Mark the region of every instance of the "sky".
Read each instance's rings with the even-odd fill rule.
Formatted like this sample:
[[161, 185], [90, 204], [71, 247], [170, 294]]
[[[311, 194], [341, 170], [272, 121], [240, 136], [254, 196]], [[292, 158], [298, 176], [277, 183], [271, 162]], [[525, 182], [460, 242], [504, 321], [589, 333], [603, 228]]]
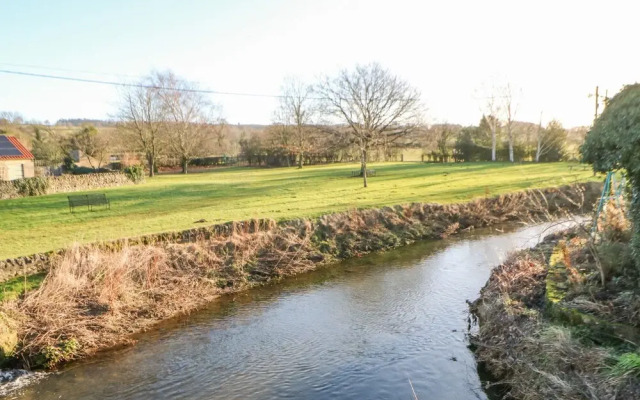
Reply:
[[[207, 90], [250, 94], [277, 95], [285, 77], [296, 77], [310, 83], [356, 65], [377, 62], [420, 90], [425, 109], [425, 120], [434, 123], [477, 124], [482, 115], [484, 98], [491, 87], [508, 83], [516, 89], [517, 119], [534, 122], [558, 119], [567, 127], [589, 125], [593, 120], [595, 86], [612, 96], [626, 84], [638, 82], [640, 74], [637, 17], [640, 5], [632, 1], [512, 0], [508, 1], [446, 0], [433, 1], [379, 0], [356, 1], [344, 0], [217, 0], [138, 0], [66, 1], [0, 0], [2, 27], [0, 34], [0, 70], [16, 71], [118, 82], [134, 82], [153, 71], [169, 70]], [[114, 86], [13, 75], [0, 72], [0, 111], [17, 111], [28, 119], [53, 122], [62, 118], [106, 119], [115, 117], [120, 94]], [[277, 98], [211, 94], [210, 99], [220, 107], [223, 117], [231, 124], [270, 124], [277, 105]]]

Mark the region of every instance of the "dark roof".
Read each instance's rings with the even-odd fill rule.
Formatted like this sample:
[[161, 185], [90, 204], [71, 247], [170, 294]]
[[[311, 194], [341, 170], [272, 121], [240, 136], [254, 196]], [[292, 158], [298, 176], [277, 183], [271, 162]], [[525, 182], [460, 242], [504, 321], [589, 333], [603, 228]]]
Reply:
[[35, 159], [31, 152], [18, 141], [18, 139], [12, 136], [8, 136], [0, 135], [0, 160], [10, 160], [31, 159]]

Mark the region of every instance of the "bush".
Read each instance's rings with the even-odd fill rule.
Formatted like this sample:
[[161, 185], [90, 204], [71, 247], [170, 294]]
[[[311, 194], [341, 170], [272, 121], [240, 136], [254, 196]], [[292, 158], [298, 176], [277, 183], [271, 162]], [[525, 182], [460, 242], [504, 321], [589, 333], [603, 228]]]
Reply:
[[640, 95], [640, 84], [628, 85], [619, 93], [609, 100], [605, 109], [586, 136], [585, 141], [581, 148], [583, 161], [593, 164], [594, 172], [622, 171], [628, 180], [631, 190], [630, 214], [634, 229], [634, 235], [632, 239], [632, 245], [637, 265], [640, 268], [640, 156]]
[[15, 188], [19, 195], [24, 196], [35, 196], [42, 195], [46, 194], [49, 186], [49, 183], [46, 177], [35, 177], [29, 178], [19, 179], [12, 181]]
[[123, 170], [126, 176], [133, 182], [137, 184], [138, 183], [144, 182], [145, 178], [145, 174], [144, 167], [141, 165], [134, 165], [127, 167]]

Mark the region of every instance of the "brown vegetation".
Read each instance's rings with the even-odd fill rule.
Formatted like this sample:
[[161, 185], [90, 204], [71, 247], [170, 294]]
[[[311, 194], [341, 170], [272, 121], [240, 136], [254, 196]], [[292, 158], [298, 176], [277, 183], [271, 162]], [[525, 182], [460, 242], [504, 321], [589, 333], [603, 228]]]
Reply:
[[129, 244], [121, 241], [102, 245], [77, 246], [51, 257], [50, 272], [39, 289], [18, 300], [2, 304], [2, 309], [16, 321], [19, 341], [13, 355], [25, 366], [52, 367], [62, 362], [91, 355], [98, 350], [129, 342], [132, 334], [174, 315], [187, 313], [210, 301], [221, 293], [232, 292], [312, 269], [323, 263], [404, 245], [423, 238], [437, 239], [470, 227], [479, 227], [507, 221], [527, 221], [546, 218], [564, 211], [580, 212], [585, 199], [589, 205], [598, 191], [597, 185], [582, 185], [571, 187], [518, 193], [456, 205], [415, 204], [326, 215], [316, 220], [296, 220], [278, 224], [273, 221], [260, 220], [224, 225], [225, 229], [203, 229], [202, 235], [191, 235], [182, 242], [156, 242]]
[[494, 270], [480, 297], [472, 306], [472, 311], [479, 319], [479, 330], [474, 340], [478, 360], [486, 366], [500, 384], [507, 384], [505, 398], [522, 399], [629, 399], [640, 396], [640, 357], [638, 353], [640, 340], [640, 298], [638, 269], [633, 265], [629, 247], [629, 227], [619, 202], [609, 202], [599, 222], [599, 229], [595, 239], [585, 227], [580, 227], [549, 237], [535, 248], [512, 255], [505, 263]]

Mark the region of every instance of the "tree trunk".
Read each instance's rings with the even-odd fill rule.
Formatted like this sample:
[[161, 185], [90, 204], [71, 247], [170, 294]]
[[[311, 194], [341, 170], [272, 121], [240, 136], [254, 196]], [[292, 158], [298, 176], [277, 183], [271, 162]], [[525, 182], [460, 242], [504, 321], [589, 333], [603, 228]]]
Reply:
[[303, 165], [303, 160], [304, 152], [302, 151], [299, 152], [298, 168], [301, 169], [302, 169]]
[[184, 158], [182, 160], [182, 172], [183, 174], [187, 174], [188, 172], [188, 159]]
[[496, 130], [494, 127], [492, 130], [492, 161], [496, 161]]
[[154, 177], [155, 173], [155, 161], [153, 156], [149, 155], [148, 154], [147, 158], [149, 170], [149, 177]]
[[536, 155], [535, 159], [536, 163], [538, 163], [540, 159], [541, 154], [541, 141], [539, 136], [538, 139], [537, 147], [536, 151]]
[[362, 148], [361, 155], [361, 174], [363, 178], [364, 187], [366, 188], [368, 187], [367, 182], [367, 150], [366, 148]]
[[514, 157], [513, 142], [511, 136], [511, 134], [509, 134], [509, 158], [510, 162], [514, 163]]

